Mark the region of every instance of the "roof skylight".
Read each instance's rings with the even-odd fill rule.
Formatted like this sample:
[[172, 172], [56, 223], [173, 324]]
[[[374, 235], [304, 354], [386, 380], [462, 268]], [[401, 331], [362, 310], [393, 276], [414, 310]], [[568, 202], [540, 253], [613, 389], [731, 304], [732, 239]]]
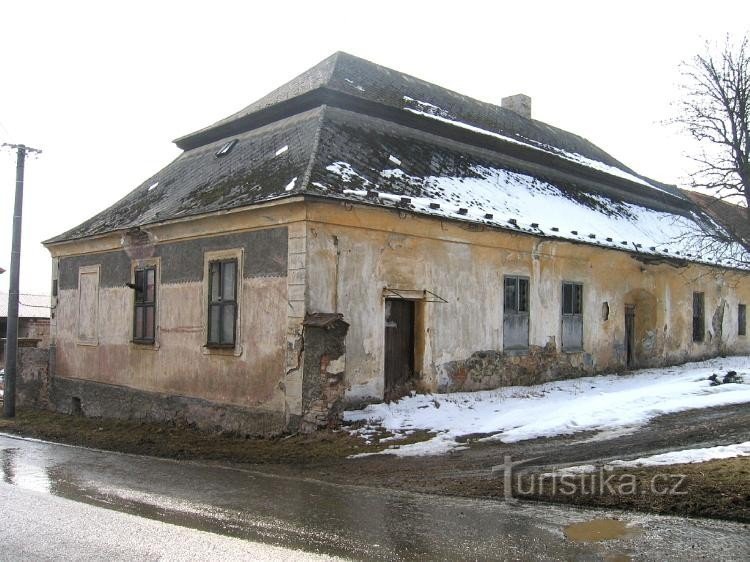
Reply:
[[225, 156], [234, 148], [238, 141], [237, 139], [232, 139], [223, 145], [220, 150], [216, 152], [215, 156], [218, 158]]

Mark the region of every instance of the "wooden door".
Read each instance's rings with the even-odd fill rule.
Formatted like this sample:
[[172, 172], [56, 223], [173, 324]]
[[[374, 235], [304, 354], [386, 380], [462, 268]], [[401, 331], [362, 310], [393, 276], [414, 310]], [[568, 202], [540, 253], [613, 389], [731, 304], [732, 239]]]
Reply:
[[412, 387], [414, 379], [415, 308], [415, 303], [411, 301], [398, 299], [388, 299], [385, 303], [385, 343], [384, 372], [385, 384], [384, 399], [388, 401], [395, 400], [407, 394]]
[[628, 368], [633, 368], [635, 365], [635, 306], [631, 305], [625, 305], [625, 340], [626, 364]]

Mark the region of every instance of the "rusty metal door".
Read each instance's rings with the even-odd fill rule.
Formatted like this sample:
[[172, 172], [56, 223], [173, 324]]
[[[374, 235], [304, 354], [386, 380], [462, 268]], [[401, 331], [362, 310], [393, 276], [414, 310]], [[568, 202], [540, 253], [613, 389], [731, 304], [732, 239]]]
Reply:
[[625, 305], [625, 340], [626, 362], [627, 368], [631, 368], [635, 366], [635, 305]]
[[387, 299], [385, 303], [385, 348], [384, 368], [385, 386], [384, 399], [389, 402], [407, 394], [413, 385], [414, 373], [415, 309], [415, 303], [411, 301], [398, 299]]

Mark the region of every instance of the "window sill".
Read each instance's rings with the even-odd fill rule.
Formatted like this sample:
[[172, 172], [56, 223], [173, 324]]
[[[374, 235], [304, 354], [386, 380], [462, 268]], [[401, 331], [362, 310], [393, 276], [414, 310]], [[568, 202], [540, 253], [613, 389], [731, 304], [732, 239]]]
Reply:
[[584, 348], [580, 347], [582, 348], [565, 348], [561, 349], [562, 354], [563, 353], [570, 354], [584, 353]]
[[512, 347], [510, 348], [504, 348], [503, 353], [510, 356], [524, 356], [529, 354], [529, 347]]
[[204, 355], [233, 356], [237, 357], [242, 355], [243, 351], [242, 345], [237, 344], [233, 346], [227, 346], [205, 345], [201, 346], [201, 353]]
[[160, 344], [155, 340], [151, 341], [147, 341], [131, 340], [130, 342], [131, 346], [135, 349], [144, 350], [152, 350], [154, 351], [160, 349]]

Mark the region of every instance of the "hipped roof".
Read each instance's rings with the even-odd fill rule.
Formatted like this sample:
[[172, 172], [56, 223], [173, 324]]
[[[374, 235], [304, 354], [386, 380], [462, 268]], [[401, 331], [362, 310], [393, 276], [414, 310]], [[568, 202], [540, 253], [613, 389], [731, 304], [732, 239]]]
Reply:
[[[643, 253], [711, 261], [684, 241], [710, 224], [690, 199], [676, 188], [641, 176], [582, 137], [344, 53], [336, 53], [296, 78], [228, 118], [175, 141], [185, 152], [118, 202], [77, 227], [46, 242], [54, 243], [295, 196], [349, 201], [472, 222]], [[236, 139], [236, 143], [225, 156], [216, 157], [220, 149]], [[550, 211], [550, 205], [568, 210], [564, 213]]]

